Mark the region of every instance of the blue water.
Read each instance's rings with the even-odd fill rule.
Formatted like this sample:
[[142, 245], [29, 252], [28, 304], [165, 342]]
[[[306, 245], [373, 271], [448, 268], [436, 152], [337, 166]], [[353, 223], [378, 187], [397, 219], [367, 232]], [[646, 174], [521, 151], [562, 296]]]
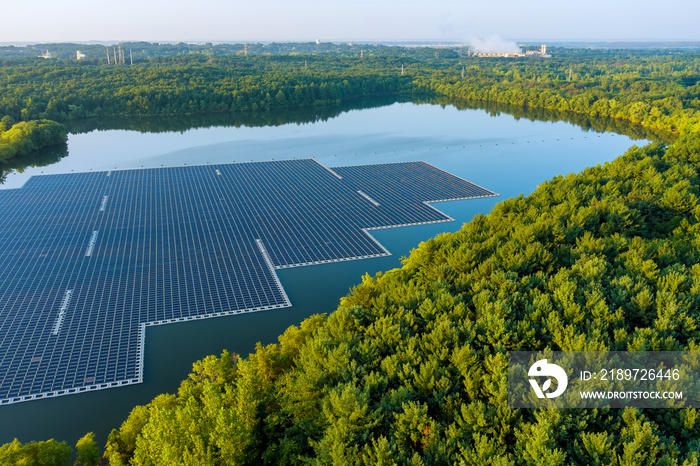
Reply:
[[293, 308], [148, 328], [146, 338], [145, 383], [133, 386], [0, 407], [0, 444], [18, 437], [22, 442], [53, 438], [73, 444], [88, 431], [95, 431], [102, 446], [110, 430], [120, 425], [134, 405], [147, 403], [159, 393], [176, 391], [180, 381], [186, 377], [194, 361], [226, 349], [244, 355], [253, 351], [256, 342], [272, 343], [286, 328], [313, 314], [331, 312], [365, 272], [371, 274], [400, 266], [400, 259], [421, 242], [445, 231], [455, 231], [479, 213], [487, 213], [501, 199], [531, 192], [544, 180], [610, 161], [638, 142], [619, 134], [590, 132], [565, 122], [547, 122], [516, 119], [504, 113], [494, 117], [481, 110], [465, 110], [426, 104], [399, 103], [383, 107], [349, 111], [326, 121], [270, 127], [214, 127], [167, 133], [143, 133], [119, 130], [70, 135], [68, 142], [69, 155], [55, 164], [8, 175], [4, 189], [19, 188], [34, 174], [267, 160], [314, 158], [326, 166], [336, 166], [421, 160], [499, 193], [502, 197], [438, 203], [433, 206], [455, 218], [455, 222], [372, 231], [372, 235], [394, 255], [386, 257], [281, 270], [277, 273], [292, 303]]

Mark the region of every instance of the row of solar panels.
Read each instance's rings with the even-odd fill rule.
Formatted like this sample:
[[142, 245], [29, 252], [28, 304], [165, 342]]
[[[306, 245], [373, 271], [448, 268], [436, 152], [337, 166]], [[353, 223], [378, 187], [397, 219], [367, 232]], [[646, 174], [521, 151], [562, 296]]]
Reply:
[[69, 393], [78, 389], [101, 389], [142, 380], [145, 326], [291, 306], [275, 272], [276, 268], [387, 255], [388, 251], [365, 231], [371, 228], [451, 220], [424, 202], [495, 194], [423, 163], [414, 163], [328, 169], [312, 160], [272, 162], [134, 170], [34, 177], [20, 190], [0, 192], [0, 326], [0, 404]]

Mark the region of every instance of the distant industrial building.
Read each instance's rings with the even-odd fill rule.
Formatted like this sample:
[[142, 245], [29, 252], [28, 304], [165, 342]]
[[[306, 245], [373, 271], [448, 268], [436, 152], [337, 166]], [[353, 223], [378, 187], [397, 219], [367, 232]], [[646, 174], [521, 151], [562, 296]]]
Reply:
[[527, 51], [525, 52], [525, 56], [532, 57], [550, 57], [552, 56], [547, 54], [547, 48], [546, 44], [542, 44], [539, 51]]
[[76, 53], [76, 59], [79, 60], [86, 58], [86, 54], [82, 53], [78, 50]]
[[43, 58], [48, 59], [52, 58], [52, 54], [48, 51], [50, 50], [46, 50], [46, 51], [39, 56], [39, 57]]
[[525, 53], [521, 52], [494, 53], [476, 53], [475, 55], [479, 57], [503, 57], [508, 58], [531, 57], [535, 57], [548, 58], [552, 56], [547, 53], [547, 48], [546, 44], [542, 44], [539, 50], [534, 50], [526, 51]]

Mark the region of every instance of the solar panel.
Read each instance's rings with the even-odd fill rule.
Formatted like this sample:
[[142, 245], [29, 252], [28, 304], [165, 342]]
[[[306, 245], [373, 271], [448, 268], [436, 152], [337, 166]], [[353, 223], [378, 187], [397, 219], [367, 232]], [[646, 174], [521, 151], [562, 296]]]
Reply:
[[388, 251], [367, 232], [372, 229], [452, 220], [427, 203], [443, 200], [492, 196], [496, 194], [422, 162], [327, 168], [312, 160], [282, 161], [83, 173], [32, 177], [21, 189], [0, 192], [0, 330], [0, 405], [142, 382], [145, 334], [147, 326], [292, 306], [274, 270], [282, 268], [388, 255]]

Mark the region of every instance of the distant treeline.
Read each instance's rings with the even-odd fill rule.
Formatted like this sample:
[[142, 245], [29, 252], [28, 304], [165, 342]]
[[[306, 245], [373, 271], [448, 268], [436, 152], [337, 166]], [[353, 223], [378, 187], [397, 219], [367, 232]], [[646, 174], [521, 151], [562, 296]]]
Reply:
[[451, 69], [435, 69], [427, 75], [421, 75], [415, 84], [449, 98], [470, 101], [493, 102], [519, 106], [571, 112], [592, 116], [626, 120], [632, 123], [670, 133], [678, 133], [685, 128], [700, 127], [700, 54], [688, 52], [668, 53], [651, 55], [628, 51], [602, 52], [596, 55], [588, 51], [578, 56], [570, 51], [562, 57], [546, 59], [507, 59], [503, 58], [462, 60]]
[[399, 95], [415, 91], [411, 77], [400, 73], [401, 63], [395, 58], [368, 58], [359, 63], [338, 57], [238, 56], [220, 57], [210, 63], [204, 55], [178, 57], [166, 60], [155, 59], [147, 64], [128, 66], [110, 66], [35, 59], [0, 63], [0, 113], [24, 121], [40, 118], [63, 120], [100, 116], [131, 115], [158, 115], [215, 112], [238, 112], [335, 105], [343, 101], [370, 96]]
[[384, 45], [322, 42], [290, 43], [280, 42], [258, 43], [153, 43], [139, 41], [108, 45], [96, 44], [61, 43], [33, 44], [22, 46], [0, 46], [0, 59], [21, 58], [35, 58], [49, 52], [52, 60], [77, 60], [77, 50], [86, 55], [81, 61], [93, 64], [98, 63], [108, 63], [107, 54], [112, 65], [120, 61], [119, 47], [123, 52], [125, 64], [144, 62], [155, 57], [172, 57], [178, 55], [204, 55], [213, 57], [231, 55], [310, 55], [321, 54], [357, 57], [364, 56], [389, 56], [406, 55], [415, 58], [431, 58], [438, 54], [445, 58], [455, 58], [461, 49], [457, 47], [453, 50], [441, 48], [437, 49], [429, 47], [399, 47]]

